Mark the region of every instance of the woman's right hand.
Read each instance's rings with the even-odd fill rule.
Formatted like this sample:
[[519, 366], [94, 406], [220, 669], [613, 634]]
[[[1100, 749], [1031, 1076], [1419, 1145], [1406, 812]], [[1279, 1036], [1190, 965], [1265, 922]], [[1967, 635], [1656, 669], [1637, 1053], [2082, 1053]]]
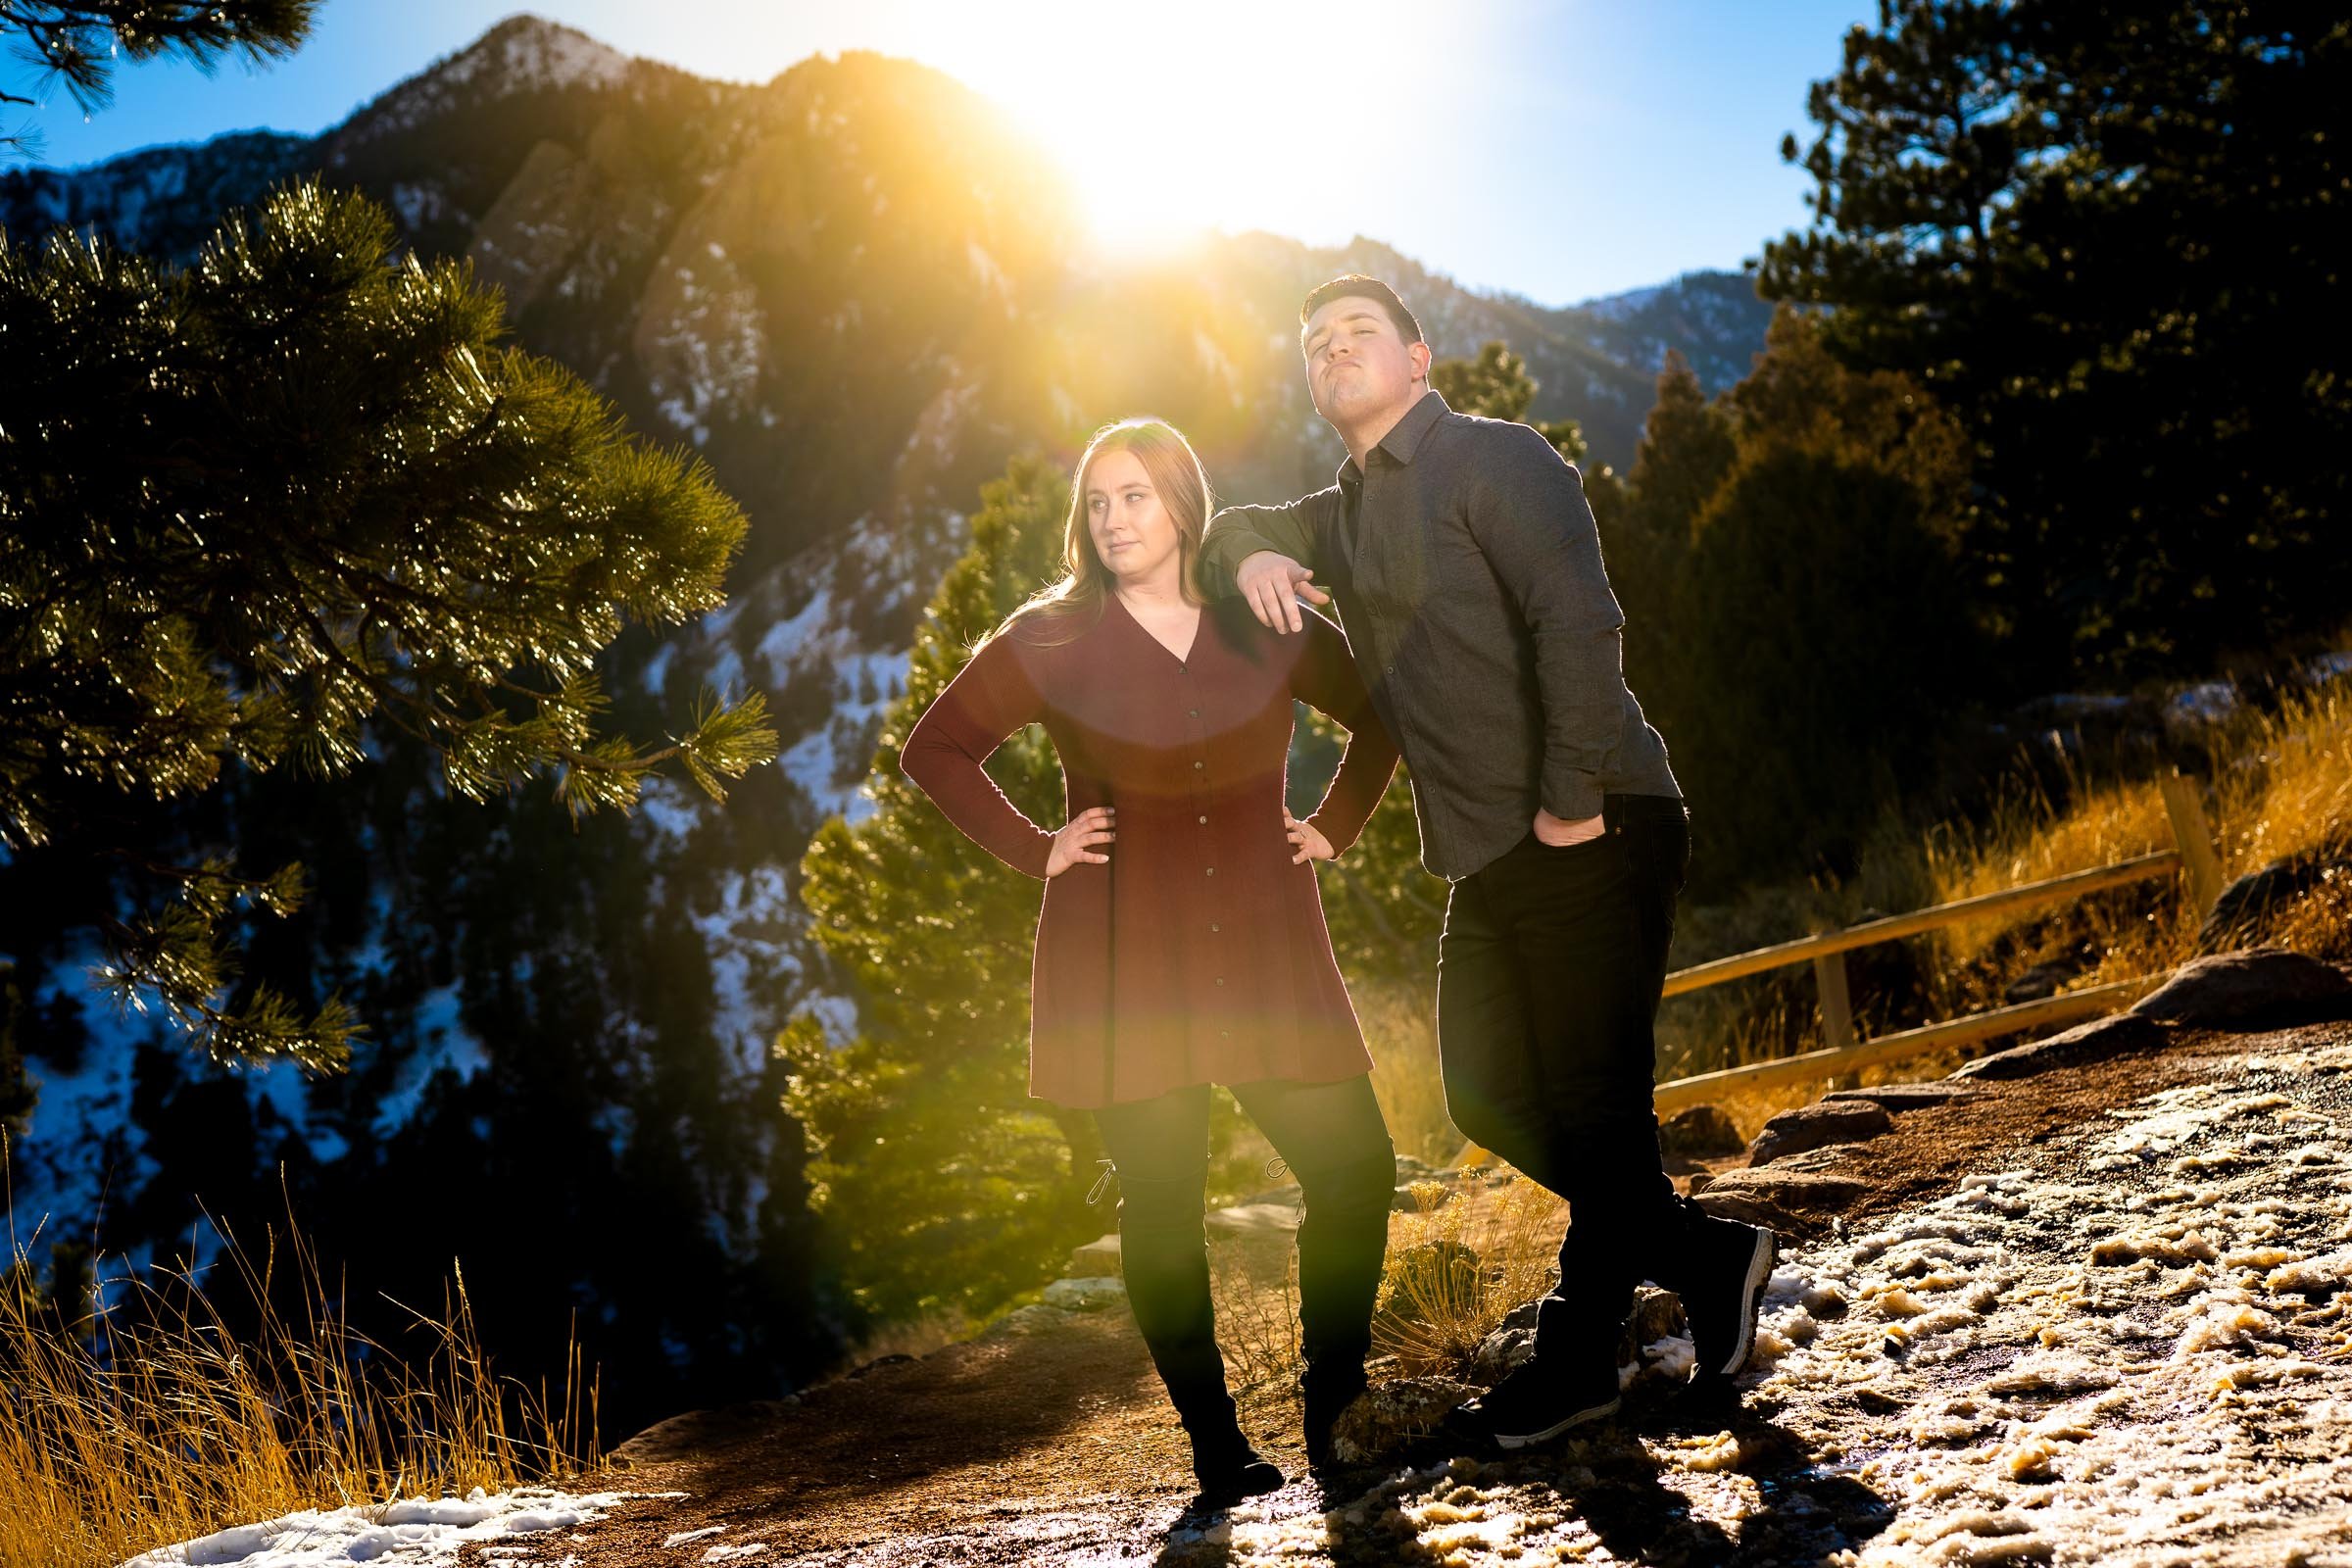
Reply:
[[1092, 853], [1096, 845], [1107, 845], [1114, 840], [1115, 808], [1097, 807], [1079, 813], [1054, 835], [1046, 869], [1048, 881], [1078, 862], [1107, 863], [1108, 854]]

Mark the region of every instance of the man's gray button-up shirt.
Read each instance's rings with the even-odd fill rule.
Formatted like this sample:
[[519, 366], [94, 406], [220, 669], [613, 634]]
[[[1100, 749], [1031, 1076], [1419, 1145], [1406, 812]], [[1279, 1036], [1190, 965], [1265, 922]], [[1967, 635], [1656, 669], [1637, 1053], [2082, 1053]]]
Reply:
[[1606, 579], [1595, 526], [1577, 470], [1530, 426], [1455, 414], [1433, 389], [1414, 405], [1358, 467], [1350, 457], [1331, 487], [1286, 505], [1221, 510], [1204, 535], [1201, 569], [1210, 592], [1232, 595], [1238, 564], [1254, 551], [1272, 550], [1302, 562], [1333, 596], [1373, 702], [1411, 770], [1425, 864], [1434, 874], [1457, 879], [1490, 863], [1528, 833], [1539, 806], [1569, 821], [1599, 815], [1604, 792], [1680, 797], [1663, 742], [1624, 681], [1621, 659], [1622, 612]]

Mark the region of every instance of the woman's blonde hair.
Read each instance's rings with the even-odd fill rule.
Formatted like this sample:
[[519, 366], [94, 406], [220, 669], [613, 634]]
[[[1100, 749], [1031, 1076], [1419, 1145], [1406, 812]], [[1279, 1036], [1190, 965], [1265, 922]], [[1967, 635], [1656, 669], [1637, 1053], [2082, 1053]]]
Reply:
[[1061, 576], [1038, 591], [1006, 617], [998, 634], [1020, 626], [1024, 640], [1050, 646], [1068, 643], [1092, 628], [1102, 615], [1112, 577], [1096, 553], [1086, 513], [1087, 478], [1093, 465], [1104, 453], [1123, 450], [1137, 456], [1178, 531], [1181, 580], [1187, 597], [1197, 602], [1203, 598], [1198, 579], [1200, 549], [1209, 514], [1212, 492], [1204, 468], [1184, 435], [1162, 419], [1134, 416], [1107, 424], [1096, 431], [1075, 467], [1065, 520]]

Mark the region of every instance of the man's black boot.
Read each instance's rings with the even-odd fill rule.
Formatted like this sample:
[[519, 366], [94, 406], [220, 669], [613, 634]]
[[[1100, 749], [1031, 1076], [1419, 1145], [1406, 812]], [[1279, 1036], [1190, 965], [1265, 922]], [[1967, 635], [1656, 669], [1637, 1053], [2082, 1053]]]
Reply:
[[1659, 1280], [1679, 1295], [1692, 1335], [1696, 1366], [1693, 1378], [1730, 1377], [1744, 1368], [1753, 1346], [1760, 1308], [1778, 1255], [1777, 1239], [1772, 1231], [1706, 1214], [1692, 1206], [1681, 1256], [1672, 1271], [1674, 1278]]
[[1621, 1402], [1617, 1370], [1613, 1363], [1613, 1349], [1595, 1338], [1573, 1348], [1565, 1345], [1538, 1352], [1484, 1396], [1461, 1406], [1455, 1421], [1508, 1450], [1555, 1440], [1581, 1427], [1592, 1426], [1617, 1414]]

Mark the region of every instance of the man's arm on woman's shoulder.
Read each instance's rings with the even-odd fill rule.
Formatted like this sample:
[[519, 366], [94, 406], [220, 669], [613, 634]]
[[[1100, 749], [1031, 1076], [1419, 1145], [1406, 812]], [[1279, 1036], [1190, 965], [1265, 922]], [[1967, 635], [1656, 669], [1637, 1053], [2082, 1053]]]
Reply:
[[1226, 507], [1217, 512], [1204, 532], [1201, 559], [1203, 584], [1211, 594], [1228, 598], [1236, 592], [1235, 573], [1244, 558], [1259, 551], [1272, 551], [1313, 568], [1323, 555], [1340, 501], [1339, 488], [1335, 485], [1285, 504]]

